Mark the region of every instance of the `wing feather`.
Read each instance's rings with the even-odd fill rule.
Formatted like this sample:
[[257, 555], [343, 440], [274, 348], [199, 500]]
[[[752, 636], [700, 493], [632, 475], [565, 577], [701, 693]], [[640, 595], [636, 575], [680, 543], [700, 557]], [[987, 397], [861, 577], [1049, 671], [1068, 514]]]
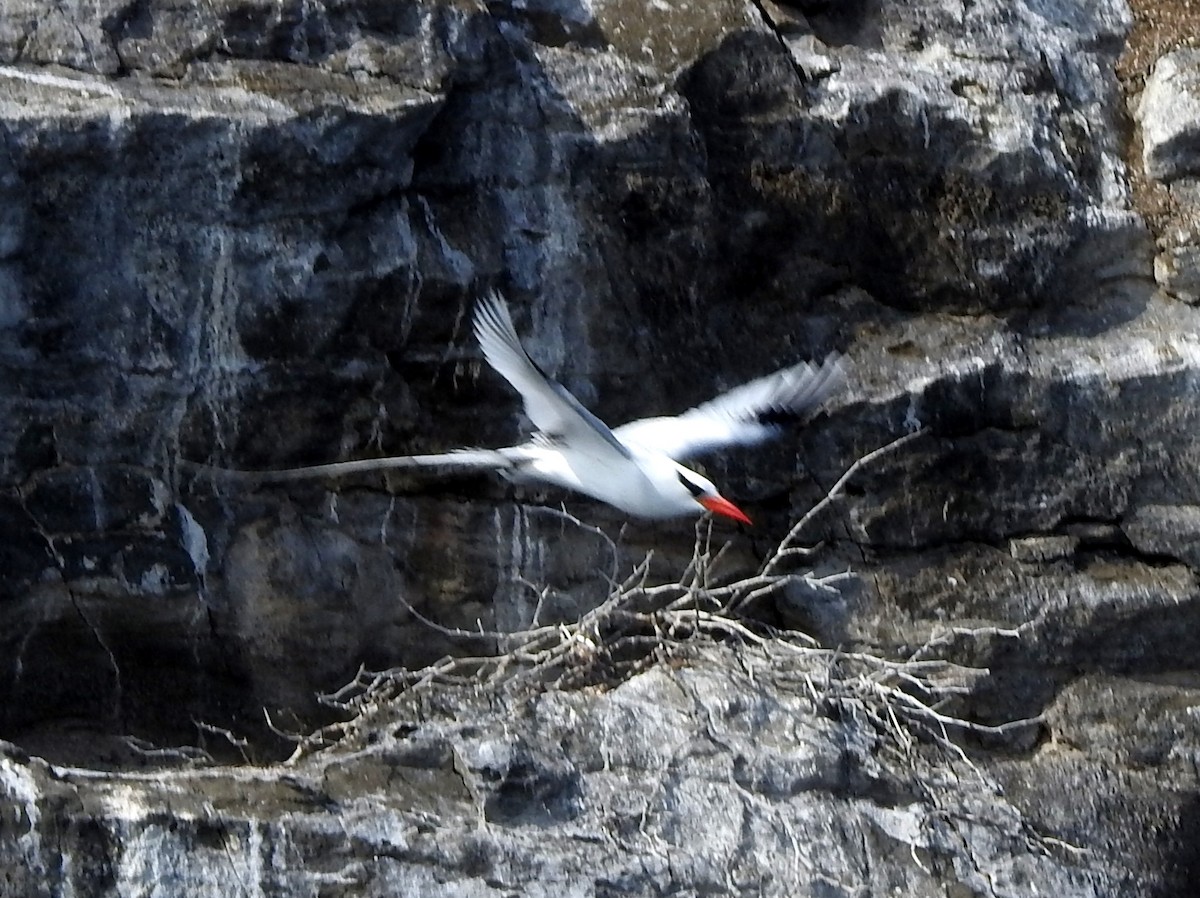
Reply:
[[497, 292], [493, 291], [482, 298], [476, 308], [474, 326], [475, 335], [490, 366], [503, 376], [522, 397], [526, 414], [546, 442], [564, 441], [580, 448], [587, 447], [596, 452], [617, 452], [621, 457], [628, 458], [630, 453], [607, 426], [588, 410], [565, 388], [549, 378], [527, 353], [517, 336], [507, 305]]
[[778, 435], [786, 423], [805, 419], [846, 382], [846, 361], [834, 352], [818, 367], [809, 363], [801, 363], [739, 386], [678, 416], [641, 419], [616, 428], [613, 433], [624, 442], [659, 451], [678, 461], [727, 447], [754, 445]]

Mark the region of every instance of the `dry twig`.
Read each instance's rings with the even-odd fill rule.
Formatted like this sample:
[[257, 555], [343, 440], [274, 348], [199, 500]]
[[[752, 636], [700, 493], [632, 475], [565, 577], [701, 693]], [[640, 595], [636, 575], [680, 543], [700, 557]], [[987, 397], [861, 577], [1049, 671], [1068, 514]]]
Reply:
[[299, 752], [329, 744], [356, 729], [363, 721], [401, 696], [434, 684], [506, 691], [534, 684], [543, 688], [619, 680], [653, 663], [694, 650], [697, 637], [755, 647], [762, 662], [755, 674], [800, 684], [817, 703], [870, 722], [902, 758], [912, 752], [916, 740], [931, 742], [959, 761], [970, 762], [953, 737], [959, 732], [999, 735], [1037, 723], [1036, 719], [990, 726], [957, 717], [945, 707], [989, 671], [963, 666], [935, 655], [951, 639], [966, 636], [1019, 638], [1020, 630], [950, 630], [937, 633], [907, 658], [889, 659], [874, 654], [823, 647], [806, 634], [774, 632], [740, 615], [749, 605], [799, 582], [809, 589], [833, 590], [854, 575], [849, 571], [823, 576], [790, 568], [797, 561], [809, 558], [817, 548], [799, 543], [804, 530], [836, 500], [852, 477], [876, 460], [918, 438], [920, 431], [903, 436], [857, 459], [814, 506], [799, 518], [754, 575], [721, 584], [717, 576], [729, 543], [713, 549], [711, 519], [697, 522], [692, 556], [676, 582], [649, 585], [650, 553], [622, 580], [616, 581], [617, 546], [604, 533], [561, 510], [545, 509], [551, 516], [604, 537], [614, 560], [607, 599], [572, 623], [534, 625], [516, 632], [449, 628], [404, 605], [414, 618], [445, 637], [493, 643], [497, 653], [447, 657], [421, 670], [360, 671], [351, 683], [322, 700], [350, 719], [296, 740]]

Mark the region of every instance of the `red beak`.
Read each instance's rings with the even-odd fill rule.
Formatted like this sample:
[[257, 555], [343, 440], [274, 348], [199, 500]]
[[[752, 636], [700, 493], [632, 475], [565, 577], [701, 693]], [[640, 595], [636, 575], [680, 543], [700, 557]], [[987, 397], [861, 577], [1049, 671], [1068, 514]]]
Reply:
[[728, 517], [745, 524], [752, 526], [752, 522], [747, 515], [731, 502], [720, 496], [701, 497], [696, 500], [705, 508], [711, 512]]

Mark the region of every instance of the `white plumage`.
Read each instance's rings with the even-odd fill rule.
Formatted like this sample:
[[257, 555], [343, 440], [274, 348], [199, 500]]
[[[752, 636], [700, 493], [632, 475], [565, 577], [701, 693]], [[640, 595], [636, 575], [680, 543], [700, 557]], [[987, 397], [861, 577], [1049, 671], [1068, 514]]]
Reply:
[[464, 449], [442, 454], [369, 459], [266, 472], [237, 472], [241, 477], [262, 482], [321, 476], [335, 476], [374, 470], [421, 467], [495, 468], [514, 481], [544, 482], [578, 491], [639, 517], [664, 518], [691, 515], [707, 510], [749, 523], [747, 516], [719, 493], [711, 481], [678, 462], [729, 446], [754, 445], [779, 434], [787, 421], [802, 420], [845, 383], [845, 362], [834, 353], [818, 367], [804, 362], [747, 383], [675, 417], [646, 418], [610, 429], [563, 387], [545, 375], [522, 347], [504, 300], [493, 291], [477, 304], [473, 330], [488, 362], [522, 397], [526, 414], [537, 430], [526, 444], [495, 449]]

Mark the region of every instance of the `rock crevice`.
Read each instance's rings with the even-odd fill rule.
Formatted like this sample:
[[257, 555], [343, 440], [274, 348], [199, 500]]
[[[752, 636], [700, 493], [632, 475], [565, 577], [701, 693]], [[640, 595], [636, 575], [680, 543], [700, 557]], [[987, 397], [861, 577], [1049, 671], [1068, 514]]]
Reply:
[[[283, 894], [602, 894], [683, 891], [945, 894], [1185, 895], [1195, 861], [1195, 631], [1200, 398], [1195, 269], [1194, 16], [1182, 2], [838, 3], [425, 2], [225, 0], [66, 3], [8, 0], [0, 10], [0, 624], [0, 824], [5, 894], [218, 894], [253, 888]], [[522, 429], [517, 400], [483, 363], [468, 326], [474, 297], [501, 288], [536, 360], [607, 422], [678, 412], [757, 375], [838, 349], [852, 361], [854, 383], [813, 423], [760, 450], [705, 459], [706, 471], [757, 520], [753, 532], [713, 531], [713, 584], [753, 575], [780, 535], [818, 503], [854, 460], [919, 427], [926, 433], [862, 469], [806, 527], [815, 577], [843, 574], [832, 591], [804, 579], [750, 601], [716, 647], [603, 679], [581, 641], [576, 687], [482, 700], [443, 684], [374, 717], [376, 740], [277, 765], [291, 747], [270, 729], [308, 731], [335, 716], [315, 699], [367, 670], [412, 669], [498, 649], [530, 626], [578, 626], [633, 569], [670, 583], [697, 557], [691, 525], [636, 522], [577, 497], [514, 489], [488, 477], [394, 474], [250, 489], [195, 474], [186, 461], [254, 469], [510, 442]], [[985, 728], [954, 733], [961, 757], [925, 732], [919, 778], [906, 780], [879, 728], [801, 686], [737, 676], [789, 626], [843, 650], [899, 659], [933, 640], [947, 661], [985, 671], [954, 696], [953, 712]]]

